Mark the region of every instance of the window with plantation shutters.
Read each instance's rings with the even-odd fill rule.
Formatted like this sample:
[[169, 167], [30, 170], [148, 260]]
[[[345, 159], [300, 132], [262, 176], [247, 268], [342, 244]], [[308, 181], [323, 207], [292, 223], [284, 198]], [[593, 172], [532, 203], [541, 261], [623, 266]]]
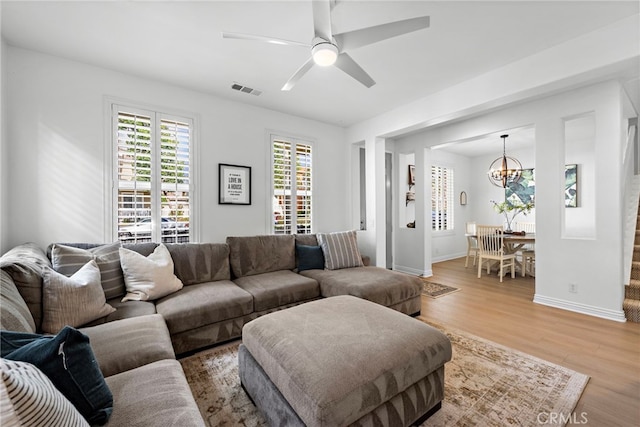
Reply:
[[172, 243], [190, 242], [192, 196], [191, 161], [192, 132], [193, 124], [192, 119], [171, 117], [160, 113], [140, 110], [114, 105], [113, 111], [114, 129], [114, 145], [116, 152], [116, 164], [114, 192], [115, 224], [118, 239], [125, 243], [155, 242]]
[[273, 136], [271, 140], [272, 150], [272, 190], [273, 234], [308, 234], [312, 232], [312, 145], [308, 142], [292, 139]]
[[431, 199], [431, 218], [433, 231], [440, 231], [453, 230], [454, 226], [453, 210], [454, 204], [454, 178], [453, 169], [439, 166], [432, 166], [431, 171], [431, 188], [432, 192]]

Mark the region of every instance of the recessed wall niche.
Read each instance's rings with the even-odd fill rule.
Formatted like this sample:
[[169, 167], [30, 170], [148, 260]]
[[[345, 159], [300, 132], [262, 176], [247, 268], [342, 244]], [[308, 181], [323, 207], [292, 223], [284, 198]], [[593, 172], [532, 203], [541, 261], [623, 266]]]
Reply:
[[398, 172], [398, 193], [399, 227], [406, 228], [415, 228], [416, 182], [417, 178], [415, 168], [415, 153], [408, 153], [406, 154], [399, 154], [398, 159], [399, 163]]
[[563, 187], [565, 204], [564, 211], [563, 238], [595, 239], [596, 217], [595, 213], [596, 207], [595, 154], [595, 117], [591, 112], [577, 117], [572, 117], [564, 120], [565, 165], [571, 165], [571, 167], [565, 167], [565, 176]]

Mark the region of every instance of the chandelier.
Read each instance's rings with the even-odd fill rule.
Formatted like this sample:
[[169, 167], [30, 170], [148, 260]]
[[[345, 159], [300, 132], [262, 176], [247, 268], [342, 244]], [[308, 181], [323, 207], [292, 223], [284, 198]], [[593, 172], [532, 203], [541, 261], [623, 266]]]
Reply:
[[515, 183], [520, 180], [522, 172], [522, 165], [518, 160], [510, 156], [506, 156], [505, 146], [506, 144], [506, 139], [509, 135], [505, 134], [500, 136], [503, 140], [503, 156], [493, 161], [487, 174], [489, 179], [492, 184], [499, 187], [506, 188], [508, 183]]

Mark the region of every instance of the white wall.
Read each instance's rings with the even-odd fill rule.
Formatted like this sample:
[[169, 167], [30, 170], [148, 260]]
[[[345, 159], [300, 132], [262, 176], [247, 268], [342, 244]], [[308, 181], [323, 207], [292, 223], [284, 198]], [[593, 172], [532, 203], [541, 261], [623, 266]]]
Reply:
[[[637, 77], [638, 63], [640, 56], [640, 40], [638, 36], [638, 14], [566, 42], [473, 78], [380, 115], [350, 126], [347, 130], [347, 142], [352, 143], [380, 138], [395, 138], [428, 128], [478, 115], [500, 108], [602, 81], [610, 76], [621, 76], [624, 72]], [[373, 237], [381, 234], [369, 228], [362, 237], [368, 246], [380, 251], [384, 246], [384, 239]], [[370, 188], [377, 195], [383, 193], [384, 188]], [[352, 185], [352, 194], [357, 195], [360, 190]], [[368, 170], [376, 166], [372, 163], [367, 163]], [[486, 130], [485, 134], [492, 132], [495, 128]], [[474, 130], [480, 132], [481, 125]], [[375, 217], [368, 222], [375, 223]]]
[[[395, 237], [394, 263], [399, 270], [427, 275], [431, 275], [431, 263], [461, 256], [466, 253], [466, 240], [464, 236], [464, 225], [471, 217], [472, 205], [459, 206], [459, 193], [463, 191], [472, 196], [470, 189], [472, 185], [471, 160], [467, 157], [439, 150], [431, 150], [429, 147], [446, 142], [441, 139], [441, 129], [434, 129], [396, 139], [395, 147], [396, 153], [416, 153], [416, 157], [421, 160], [416, 173], [420, 178], [416, 186], [416, 201], [411, 203], [411, 212], [418, 217], [417, 211], [423, 212], [417, 221], [415, 229], [404, 229], [401, 223]], [[430, 184], [430, 166], [434, 164], [454, 168], [454, 230], [440, 233], [432, 233], [431, 229]], [[402, 200], [404, 195], [399, 188], [396, 200]], [[401, 210], [403, 204], [399, 203]]]
[[[419, 132], [396, 140], [395, 148], [398, 153], [420, 153], [426, 166], [418, 172], [426, 174], [426, 183], [430, 178], [430, 165], [435, 164], [447, 166], [454, 168], [454, 230], [450, 232], [432, 233], [428, 222], [426, 230], [422, 225], [415, 230], [403, 230], [400, 223], [396, 236], [394, 260], [400, 270], [408, 272], [423, 272], [420, 274], [431, 274], [431, 263], [459, 257], [466, 254], [465, 222], [470, 221], [485, 224], [502, 224], [504, 218], [492, 209], [490, 200], [501, 201], [504, 197], [504, 190], [489, 184], [485, 174], [489, 165], [500, 153], [470, 158], [466, 156], [452, 153], [442, 149], [431, 149], [430, 147], [457, 141], [449, 138], [469, 133], [469, 129], [483, 121], [487, 122], [487, 117], [483, 115], [482, 119], [460, 122]], [[534, 167], [534, 150], [532, 148], [507, 153], [519, 159], [525, 168]], [[430, 213], [430, 189], [427, 185], [421, 192], [416, 194], [415, 210], [420, 203], [427, 203], [424, 207], [428, 221]], [[518, 216], [519, 221], [535, 222], [535, 209], [526, 217]], [[459, 195], [463, 190], [467, 195], [467, 205], [463, 206], [459, 205]], [[402, 199], [403, 195], [399, 190], [398, 199]], [[420, 251], [424, 244], [426, 252]]]
[[[273, 130], [314, 140], [314, 221], [316, 231], [333, 231], [346, 229], [350, 223], [348, 150], [342, 128], [243, 104], [240, 93], [236, 102], [71, 61], [8, 46], [2, 74], [7, 79], [6, 108], [7, 129], [9, 174], [11, 181], [9, 191], [10, 207], [3, 203], [2, 214], [7, 217], [6, 244], [12, 246], [30, 240], [42, 246], [59, 241], [100, 242], [113, 240], [105, 231], [111, 218], [105, 210], [108, 205], [108, 171], [105, 167], [110, 151], [110, 141], [104, 128], [108, 125], [105, 97], [113, 97], [195, 116], [197, 121], [198, 154], [199, 241], [222, 242], [226, 236], [261, 234], [268, 232], [270, 200], [267, 196], [269, 176], [267, 130]], [[252, 166], [252, 206], [218, 205], [218, 162]]]
[[[618, 82], [611, 81], [511, 106], [444, 126], [439, 126], [404, 139], [398, 138], [398, 151], [419, 151], [418, 146], [429, 147], [439, 143], [462, 140], [520, 127], [535, 126], [535, 151], [532, 159], [531, 153], [519, 152], [511, 153], [523, 162], [523, 167], [536, 167], [536, 249], [537, 255], [536, 302], [620, 321], [625, 320], [621, 308], [623, 299], [621, 214], [621, 173], [611, 173], [611, 165], [620, 163], [622, 146], [626, 137], [621, 131], [622, 114], [621, 87]], [[592, 183], [593, 188], [581, 187], [584, 197], [596, 200], [595, 213], [594, 238], [575, 238], [565, 234], [564, 179], [564, 168], [566, 161], [565, 120], [586, 114], [594, 114], [596, 126], [593, 143], [594, 163], [591, 176], [582, 176], [583, 181]], [[479, 222], [502, 223], [501, 218], [490, 208], [489, 199], [500, 200], [502, 189], [490, 185], [484, 177], [488, 166], [496, 155], [471, 160], [470, 176], [483, 176], [483, 179], [471, 179], [469, 189], [470, 217]], [[403, 250], [407, 253], [422, 254], [424, 261], [423, 271], [429, 271], [436, 247], [456, 251], [455, 246], [450, 247], [431, 236], [430, 230], [422, 230], [417, 232]], [[424, 165], [430, 165], [434, 160], [436, 151], [425, 148]], [[577, 284], [578, 293], [569, 293], [569, 284]], [[462, 236], [457, 236], [456, 244], [462, 244]], [[416, 159], [417, 168], [421, 160]]]
[[8, 236], [8, 213], [9, 199], [8, 195], [9, 181], [8, 139], [6, 135], [5, 117], [6, 113], [5, 103], [6, 85], [6, 75], [5, 71], [6, 61], [6, 46], [4, 39], [0, 39], [0, 255], [9, 249]]

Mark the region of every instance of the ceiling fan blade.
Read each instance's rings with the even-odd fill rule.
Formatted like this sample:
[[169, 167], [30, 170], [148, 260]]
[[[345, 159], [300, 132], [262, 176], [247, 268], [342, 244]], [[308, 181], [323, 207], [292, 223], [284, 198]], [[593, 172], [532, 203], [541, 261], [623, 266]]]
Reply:
[[335, 66], [361, 83], [368, 88], [375, 85], [375, 81], [347, 54], [342, 52], [338, 57]]
[[332, 39], [331, 21], [330, 14], [330, 2], [326, 0], [318, 1], [320, 0], [312, 0], [312, 7], [314, 30], [315, 37], [318, 37], [326, 41], [331, 41]]
[[387, 39], [429, 27], [430, 21], [430, 16], [424, 16], [375, 26], [334, 35], [336, 41], [341, 50], [348, 50], [375, 43]]
[[315, 63], [314, 64], [313, 58], [309, 58], [293, 75], [284, 85], [281, 90], [283, 91], [287, 91], [291, 90], [304, 74], [305, 74], [313, 67]]
[[222, 32], [222, 37], [226, 38], [257, 41], [280, 45], [288, 45], [301, 46], [305, 47], [310, 48], [311, 44], [294, 41], [270, 37], [253, 35], [240, 33], [226, 32]]

